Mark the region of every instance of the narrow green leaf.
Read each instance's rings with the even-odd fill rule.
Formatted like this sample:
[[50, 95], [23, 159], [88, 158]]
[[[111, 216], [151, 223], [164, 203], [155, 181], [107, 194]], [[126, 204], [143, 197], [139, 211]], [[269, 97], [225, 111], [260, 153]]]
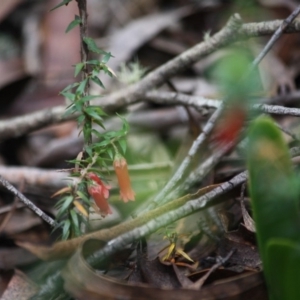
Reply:
[[74, 77], [75, 77], [80, 73], [84, 66], [84, 63], [79, 63], [75, 65], [75, 70]]
[[102, 63], [106, 64], [112, 56], [113, 55], [109, 52], [107, 52], [103, 57], [101, 61]]
[[98, 115], [103, 116], [107, 116], [107, 115], [102, 109], [100, 106], [95, 106], [94, 104], [93, 108], [95, 112], [97, 112]]
[[104, 89], [105, 89], [105, 87], [101, 80], [96, 76], [92, 77], [91, 78], [92, 82], [93, 81], [98, 85]]
[[75, 105], [73, 104], [67, 109], [66, 109], [65, 113], [64, 111], [63, 117], [66, 117], [76, 112], [77, 111]]
[[61, 2], [53, 8], [49, 11], [52, 11], [64, 5], [68, 5], [72, 0], [64, 0]]
[[105, 130], [106, 129], [102, 121], [99, 120], [95, 120], [94, 118], [93, 122], [98, 125]]
[[74, 209], [73, 208], [70, 212], [72, 224], [73, 230], [74, 228], [75, 234], [76, 236], [80, 236], [81, 234], [80, 230], [80, 226], [79, 222], [78, 215]]
[[90, 204], [91, 204], [89, 199], [83, 192], [79, 191], [77, 191], [77, 194], [80, 198], [81, 199], [87, 204], [90, 206]]
[[104, 55], [108, 52], [106, 52], [98, 47], [93, 39], [89, 37], [84, 37], [83, 39], [87, 46], [89, 50], [89, 51], [100, 54], [104, 54]]
[[117, 113], [116, 113], [118, 117], [122, 120], [123, 123], [122, 130], [124, 133], [125, 134], [127, 134], [129, 130], [129, 125], [126, 119], [127, 118], [125, 118], [119, 114]]
[[[267, 278], [271, 278], [273, 269], [277, 262], [269, 259], [268, 246], [269, 242], [274, 239], [282, 239], [289, 240], [294, 243], [300, 243], [300, 226], [299, 205], [298, 201], [299, 197], [299, 184], [294, 172], [289, 153], [285, 142], [280, 131], [270, 118], [263, 117], [254, 121], [249, 132], [249, 143], [247, 157], [247, 162], [249, 173], [249, 182], [251, 201], [257, 234], [259, 248], [264, 265], [264, 271]], [[271, 289], [277, 289], [277, 286], [271, 286]]]
[[92, 129], [92, 133], [98, 137], [98, 138], [102, 138], [102, 134], [96, 130], [94, 129]]
[[85, 150], [86, 152], [89, 156], [90, 157], [92, 158], [93, 157], [93, 153], [91, 148], [90, 147], [86, 147]]
[[87, 95], [89, 96], [82, 97], [79, 101], [83, 103], [97, 98], [101, 97], [101, 95]]
[[99, 71], [97, 67], [95, 67], [92, 69], [91, 76], [92, 77], [98, 77], [99, 73]]
[[60, 222], [56, 224], [53, 228], [51, 232], [52, 233], [57, 230], [57, 229], [62, 228], [62, 227], [64, 223], [65, 222]]
[[78, 124], [81, 125], [84, 121], [85, 119], [85, 115], [80, 115], [77, 119]]
[[299, 243], [296, 243], [289, 240], [283, 239], [271, 239], [268, 243], [267, 248], [269, 271], [269, 275], [267, 279], [269, 286], [271, 287], [270, 292], [270, 299], [279, 300], [299, 300], [300, 290], [299, 280], [300, 276], [300, 247]]
[[94, 65], [99, 65], [99, 60], [90, 60], [85, 63], [89, 64]]
[[123, 138], [118, 141], [121, 149], [122, 149], [124, 155], [126, 152], [127, 144], [125, 139]]
[[73, 93], [65, 92], [61, 92], [61, 96], [62, 95], [68, 99], [73, 102], [75, 101], [75, 94]]
[[67, 33], [78, 25], [82, 23], [82, 22], [79, 16], [75, 15], [75, 19], [69, 24], [65, 32]]
[[70, 235], [70, 227], [71, 223], [69, 219], [67, 219], [64, 224], [63, 229], [62, 236], [62, 240], [67, 240]]
[[72, 221], [75, 226], [76, 227], [78, 228], [79, 227], [79, 223], [78, 216], [74, 209], [71, 209], [70, 212], [71, 217]]
[[69, 208], [73, 201], [73, 197], [72, 196], [69, 196], [65, 197], [65, 198], [64, 202], [59, 210], [57, 215], [57, 219], [59, 219]]
[[107, 153], [112, 160], [114, 157], [114, 155], [112, 149], [108, 148], [110, 149], [107, 149]]
[[82, 81], [81, 81], [76, 91], [76, 93], [83, 94], [87, 83], [88, 82], [88, 78], [86, 78]]
[[104, 147], [110, 144], [110, 140], [103, 140], [103, 141], [96, 143], [95, 144], [96, 147], [101, 147], [99, 148]]
[[96, 120], [101, 121], [103, 120], [101, 116], [98, 114], [97, 110], [93, 109], [96, 107], [92, 106], [88, 106], [90, 107], [86, 107], [84, 111], [92, 118]]
[[60, 92], [61, 95], [65, 92], [73, 88], [78, 86], [80, 84], [76, 82], [71, 84], [70, 84], [66, 87]]
[[56, 209], [59, 209], [64, 202], [66, 197], [63, 197], [63, 198], [56, 202], [54, 206]]
[[76, 108], [77, 111], [82, 111], [82, 108], [84, 104], [78, 101], [77, 100], [74, 104]]

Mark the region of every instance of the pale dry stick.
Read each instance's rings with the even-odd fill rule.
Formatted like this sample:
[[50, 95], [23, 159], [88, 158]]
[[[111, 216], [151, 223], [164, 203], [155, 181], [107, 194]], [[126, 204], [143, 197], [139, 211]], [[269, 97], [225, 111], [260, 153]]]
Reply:
[[[19, 200], [15, 195], [13, 203], [11, 206], [11, 209], [6, 215], [1, 223], [0, 228], [0, 233], [2, 233], [6, 226], [16, 210], [19, 203]], [[23, 179], [19, 185], [18, 189], [23, 191], [24, 189], [24, 181]]]
[[188, 94], [174, 92], [162, 91], [149, 91], [143, 96], [143, 100], [151, 101], [159, 104], [166, 105], [174, 105], [179, 104], [177, 105], [192, 106], [200, 112], [202, 112], [204, 108], [218, 108], [222, 101], [215, 99], [211, 99], [200, 96], [186, 95]]
[[300, 115], [300, 109], [298, 108], [293, 108], [276, 105], [262, 104], [255, 104], [254, 106], [253, 104], [253, 109], [257, 110], [264, 113], [280, 115], [287, 115], [299, 117]]
[[189, 175], [181, 185], [179, 186], [168, 195], [166, 200], [175, 199], [181, 195], [187, 193], [191, 186], [195, 185], [196, 183], [201, 181], [213, 168], [220, 160], [224, 155], [232, 146], [232, 144], [225, 146], [221, 148], [215, 153], [214, 153], [210, 156], [203, 162], [191, 173]]
[[191, 214], [196, 211], [203, 209], [210, 205], [213, 200], [217, 197], [231, 190], [241, 184], [247, 180], [247, 172], [245, 171], [237, 175], [227, 182], [224, 183], [219, 186], [198, 199], [188, 201], [187, 203], [180, 207], [165, 214], [153, 219], [144, 225], [136, 228], [130, 231], [125, 233], [114, 239], [108, 242], [107, 245], [100, 250], [95, 252], [93, 255], [89, 256], [87, 260], [92, 266], [96, 266], [100, 262], [104, 261], [110, 257], [113, 254], [125, 248], [128, 244], [133, 242], [137, 240], [154, 232], [160, 228], [176, 221]]
[[282, 21], [282, 23], [275, 32], [269, 41], [265, 46], [261, 52], [256, 58], [253, 62], [253, 67], [257, 66], [270, 50], [276, 42], [284, 32], [289, 24], [291, 24], [300, 12], [300, 4], [286, 19]]
[[222, 29], [208, 40], [200, 43], [184, 52], [153, 71], [143, 78], [137, 83], [101, 99], [101, 104], [104, 104], [107, 108], [119, 106], [125, 106], [136, 102], [148, 91], [165, 83], [168, 79], [182, 71], [204, 57], [215, 51], [217, 49], [227, 45], [234, 40], [238, 32], [242, 25], [242, 20], [239, 14], [234, 14]]
[[6, 180], [1, 176], [0, 177], [0, 181], [3, 186], [9, 191], [12, 193], [18, 198], [29, 208], [36, 214], [40, 217], [47, 223], [51, 226], [53, 227], [57, 226], [57, 223], [52, 218], [47, 215], [40, 209], [36, 206], [28, 199], [21, 193], [12, 185]]
[[13, 209], [17, 209], [24, 208], [25, 206], [24, 204], [19, 202], [19, 204], [18, 202], [15, 206], [14, 202], [12, 205], [7, 205], [3, 207], [0, 208], [0, 215], [8, 213]]
[[[77, 114], [64, 116], [65, 106], [58, 106], [51, 108], [42, 110], [22, 116], [0, 121], [0, 138], [3, 139], [21, 136], [32, 131], [42, 128], [49, 125], [63, 122], [74, 119], [79, 116]], [[217, 108], [220, 104], [220, 100], [211, 99], [199, 96], [192, 96], [179, 93], [160, 91], [149, 91], [142, 96], [140, 100], [147, 100], [162, 104], [174, 105], [175, 104], [191, 106], [202, 112], [204, 108]], [[299, 116], [300, 112], [299, 108], [290, 108], [277, 105], [262, 104], [258, 104], [254, 106], [254, 108], [266, 113]], [[297, 93], [292, 95], [292, 99], [299, 99], [300, 95]], [[268, 101], [271, 99], [261, 99], [260, 102]], [[276, 97], [276, 99], [282, 99], [277, 97]], [[288, 98], [291, 95], [287, 95]]]
[[[203, 112], [203, 109], [208, 108], [216, 108], [220, 106], [221, 100], [211, 99], [199, 96], [192, 96], [180, 93], [151, 91], [145, 94], [144, 99], [157, 103], [170, 105], [179, 104], [187, 106], [191, 106], [195, 108], [198, 112]], [[264, 113], [277, 114], [289, 115], [300, 116], [300, 108], [288, 108], [281, 106], [275, 105], [261, 104], [257, 104], [249, 107]], [[295, 140], [299, 139], [296, 135], [292, 133], [287, 129], [278, 124], [277, 123], [278, 128], [285, 133], [290, 136]]]
[[[171, 193], [172, 197], [177, 197], [186, 193], [190, 190], [191, 186], [194, 186], [197, 182], [201, 182], [204, 178], [216, 165], [221, 159], [231, 148], [233, 145], [232, 143], [222, 147], [215, 153], [214, 153], [203, 162], [186, 178], [184, 182], [180, 185]], [[223, 226], [217, 214], [213, 208], [207, 210], [207, 213], [209, 218], [214, 221], [214, 222], [221, 231], [223, 231]], [[201, 228], [205, 234], [214, 239], [217, 240], [214, 236], [209, 227], [205, 226], [205, 222], [201, 224]]]
[[[133, 242], [156, 231], [157, 230], [162, 227], [172, 223], [194, 212], [207, 208], [215, 198], [222, 195], [247, 181], [248, 177], [248, 172], [244, 171], [235, 176], [230, 180], [220, 185], [211, 191], [200, 197], [194, 200], [190, 200], [180, 207], [151, 220], [145, 224], [121, 235], [114, 239], [108, 242], [106, 246], [89, 257], [87, 260], [92, 266], [95, 266], [108, 258], [115, 253], [125, 248], [128, 244]], [[300, 154], [300, 147], [293, 147], [290, 151], [291, 156], [295, 156]]]
[[[223, 102], [217, 109], [214, 113], [211, 118], [208, 122], [210, 125], [208, 130], [206, 125], [205, 130], [203, 128], [203, 131], [193, 144], [188, 154], [174, 174], [157, 196], [156, 196], [152, 202], [149, 206], [148, 209], [155, 207], [159, 202], [165, 203], [164, 199], [165, 199], [168, 193], [177, 185], [180, 180], [185, 174], [194, 156], [203, 144], [209, 134], [213, 129], [216, 121], [222, 114], [224, 107]], [[258, 65], [266, 54], [271, 48], [274, 44], [283, 31], [276, 30], [272, 37], [270, 41], [267, 45], [252, 63], [251, 67], [245, 71], [245, 76], [241, 79], [242, 81], [247, 79], [250, 72]], [[292, 15], [292, 16], [283, 21], [281, 27], [285, 29], [294, 19], [300, 11], [300, 6]], [[235, 25], [236, 29], [241, 26], [241, 23]]]
[[[208, 135], [212, 130], [214, 126], [215, 122], [221, 114], [223, 109], [223, 105], [221, 101], [219, 101], [219, 105], [217, 109], [208, 121], [204, 128], [203, 127], [203, 131], [194, 142], [187, 155], [171, 179], [167, 183], [165, 186], [149, 205], [147, 209], [151, 209], [158, 205], [158, 203], [166, 203], [169, 199], [167, 195], [178, 183], [184, 176], [187, 169], [198, 150], [205, 140]], [[300, 109], [294, 108], [288, 108], [280, 106], [276, 106], [263, 104], [255, 105], [251, 107], [265, 113], [278, 114], [285, 114], [297, 116], [300, 116]], [[199, 105], [197, 102], [193, 105], [193, 100], [197, 99], [194, 97], [189, 99], [186, 97], [180, 97], [174, 93], [169, 93], [172, 98], [181, 103], [181, 104], [188, 103], [188, 105], [193, 106], [198, 109], [199, 109]], [[164, 101], [166, 101], [166, 96], [167, 92], [164, 95]], [[207, 100], [206, 105], [210, 104]], [[216, 102], [212, 103], [215, 107]], [[202, 96], [199, 100], [203, 100]], [[222, 158], [220, 156], [218, 159]], [[217, 162], [215, 160], [215, 165]]]
[[[226, 46], [238, 40], [273, 34], [284, 21], [279, 20], [273, 21], [254, 23], [248, 23], [244, 24], [236, 31], [230, 30], [228, 25], [206, 41], [201, 42], [150, 73], [137, 83], [121, 90], [106, 96], [99, 101], [99, 105], [106, 111], [114, 111], [123, 107], [143, 100], [143, 96], [150, 90], [163, 84], [169, 78], [222, 47]], [[77, 118], [79, 114], [64, 116], [66, 106], [56, 106], [58, 107], [49, 108], [22, 116], [0, 121], [0, 137], [1, 139], [21, 136], [49, 125], [58, 123]], [[300, 31], [300, 22], [295, 21], [287, 26], [285, 33], [295, 33]], [[298, 94], [286, 95], [287, 98], [298, 99]], [[232, 23], [238, 23], [235, 21]]]
[[[273, 34], [282, 23], [281, 20], [266, 22], [244, 24], [240, 26], [241, 19], [238, 14], [235, 14], [229, 21], [226, 26], [207, 40], [200, 43], [189, 49], [160, 67], [150, 73], [137, 83], [103, 98], [99, 104], [103, 105], [108, 109], [114, 109], [128, 105], [137, 102], [148, 91], [163, 84], [168, 79], [182, 71], [191, 65], [222, 47], [226, 46], [236, 41], [260, 36]], [[290, 33], [300, 31], [300, 22], [294, 22], [288, 26], [285, 32]]]
[[48, 108], [21, 116], [16, 117], [6, 120], [0, 120], [0, 140], [16, 137], [18, 137], [31, 132], [38, 129], [48, 126], [52, 124], [56, 124], [70, 120], [72, 120], [79, 116], [76, 114], [65, 116], [66, 107], [61, 105], [62, 106], [56, 106], [52, 108]]
[[204, 127], [201, 133], [193, 143], [187, 155], [184, 159], [181, 164], [172, 177], [163, 188], [152, 201], [147, 208], [147, 210], [151, 210], [159, 204], [165, 203], [167, 198], [167, 194], [171, 191], [184, 176], [189, 166], [199, 149], [203, 144], [207, 137], [211, 132], [217, 119], [219, 118], [223, 111], [224, 106], [221, 104], [212, 115]]
[[[151, 91], [144, 95], [144, 99], [157, 103], [171, 105], [176, 105], [174, 104], [189, 106], [193, 107], [200, 112], [202, 112], [204, 108], [217, 108], [221, 105], [222, 101], [221, 100], [211, 99], [199, 96], [190, 96], [182, 93], [166, 92]], [[274, 114], [279, 115], [288, 115], [293, 116], [300, 117], [300, 108], [294, 108], [286, 107], [278, 105], [262, 104], [255, 104], [249, 107], [262, 113]]]

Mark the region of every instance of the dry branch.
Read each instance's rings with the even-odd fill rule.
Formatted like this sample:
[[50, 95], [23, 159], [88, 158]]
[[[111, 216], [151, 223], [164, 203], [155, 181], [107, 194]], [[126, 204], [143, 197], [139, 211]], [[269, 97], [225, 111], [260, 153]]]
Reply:
[[36, 214], [40, 217], [47, 223], [51, 226], [53, 227], [57, 225], [57, 224], [52, 218], [47, 215], [40, 209], [36, 206], [20, 192], [12, 185], [5, 179], [1, 176], [0, 177], [0, 181], [3, 186], [10, 192], [12, 193], [18, 198], [29, 208]]
[[[143, 95], [152, 89], [161, 85], [168, 79], [220, 48], [242, 39], [247, 39], [255, 37], [264, 36], [273, 34], [281, 25], [284, 22], [280, 20], [255, 23], [250, 23], [244, 24], [239, 27], [237, 26], [241, 21], [238, 15], [235, 15], [224, 28], [210, 38], [209, 40], [201, 42], [150, 73], [139, 82], [126, 88], [101, 98], [101, 107], [107, 111], [113, 111], [130, 104], [143, 100]], [[0, 136], [2, 139], [24, 135], [25, 134], [49, 125], [67, 120], [74, 119], [78, 116], [74, 115], [65, 117], [63, 115], [65, 109], [62, 105], [54, 108], [47, 109], [8, 120], [0, 121]], [[294, 33], [300, 31], [300, 22], [295, 21], [285, 28], [285, 33]]]

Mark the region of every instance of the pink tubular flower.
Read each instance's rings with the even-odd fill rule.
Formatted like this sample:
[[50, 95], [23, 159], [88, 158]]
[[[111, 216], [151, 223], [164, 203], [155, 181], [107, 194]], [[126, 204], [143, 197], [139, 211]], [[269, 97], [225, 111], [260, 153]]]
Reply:
[[231, 142], [235, 143], [241, 130], [244, 125], [247, 116], [246, 115], [246, 111], [244, 107], [236, 105], [236, 106], [231, 108], [224, 112], [222, 119], [220, 119], [219, 123], [217, 123], [214, 133], [213, 138], [219, 145], [223, 146]]
[[124, 157], [118, 156], [116, 156], [113, 163], [114, 169], [116, 173], [118, 181], [120, 188], [120, 196], [122, 200], [126, 203], [130, 200], [133, 201], [135, 200], [135, 194], [131, 187], [130, 179], [127, 167], [127, 163]]
[[100, 210], [101, 215], [104, 216], [109, 215], [107, 214], [112, 214], [112, 212], [108, 204], [107, 200], [109, 197], [109, 192], [110, 186], [104, 184], [100, 178], [94, 173], [88, 173], [87, 177], [92, 180], [92, 184], [88, 184], [88, 192], [93, 199]]

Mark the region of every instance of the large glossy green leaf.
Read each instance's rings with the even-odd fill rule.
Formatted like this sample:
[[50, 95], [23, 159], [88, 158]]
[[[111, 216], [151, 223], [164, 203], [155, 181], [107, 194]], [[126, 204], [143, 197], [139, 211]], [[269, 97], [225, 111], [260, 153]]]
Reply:
[[[249, 173], [249, 184], [254, 218], [256, 227], [258, 243], [263, 261], [266, 278], [270, 285], [271, 290], [282, 288], [277, 286], [272, 279], [277, 266], [279, 267], [278, 262], [274, 259], [276, 247], [272, 244], [271, 249], [269, 244], [271, 240], [278, 239], [284, 239], [296, 244], [300, 242], [300, 230], [298, 197], [299, 191], [296, 175], [294, 174], [291, 161], [287, 147], [279, 130], [275, 125], [270, 118], [263, 117], [256, 120], [250, 128], [248, 154], [247, 160]], [[273, 299], [290, 299], [285, 297]]]
[[267, 244], [267, 250], [269, 269], [269, 276], [268, 281], [271, 287], [270, 292], [270, 296], [271, 300], [277, 300], [281, 299], [288, 300], [298, 300], [300, 296], [300, 244], [284, 239], [271, 239]]

